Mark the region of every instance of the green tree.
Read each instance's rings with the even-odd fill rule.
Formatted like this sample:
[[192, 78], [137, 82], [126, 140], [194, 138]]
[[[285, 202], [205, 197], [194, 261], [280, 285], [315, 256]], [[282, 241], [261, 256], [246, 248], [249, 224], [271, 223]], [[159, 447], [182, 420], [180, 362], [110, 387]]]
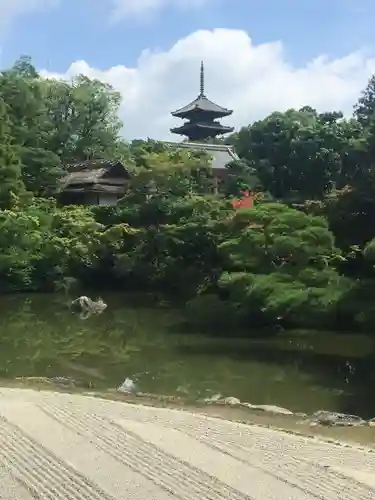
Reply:
[[375, 118], [375, 75], [372, 75], [368, 82], [366, 87], [361, 94], [354, 108], [354, 114], [358, 121], [365, 127], [369, 126], [373, 122]]
[[131, 235], [127, 234], [123, 248], [115, 257], [117, 273], [128, 286], [157, 289], [184, 297], [190, 297], [200, 290], [213, 287], [222, 271], [220, 253], [218, 247], [226, 231], [225, 220], [232, 210], [230, 204], [219, 199], [215, 196], [191, 194], [185, 196], [171, 197], [158, 205], [152, 204], [133, 206], [132, 218], [129, 218], [130, 208], [121, 207], [121, 219], [132, 222], [135, 217], [134, 211], [139, 210], [134, 224], [140, 229]]
[[55, 190], [59, 179], [63, 173], [58, 155], [49, 149], [48, 140], [52, 127], [47, 118], [47, 112], [45, 90], [45, 83], [38, 75], [29, 58], [23, 56], [9, 71], [3, 71], [0, 77], [0, 92], [9, 109], [9, 127], [19, 150], [23, 180], [27, 189], [38, 195], [44, 194], [50, 190]]
[[56, 190], [59, 180], [64, 173], [63, 164], [82, 161], [92, 157], [110, 159], [124, 155], [127, 149], [119, 135], [122, 124], [118, 116], [121, 96], [108, 85], [96, 80], [91, 80], [84, 76], [79, 76], [68, 82], [40, 78], [29, 57], [24, 56], [9, 70], [3, 71], [0, 76], [0, 94], [9, 107], [11, 133], [20, 149], [23, 179], [26, 187], [36, 195], [43, 195]]
[[164, 223], [170, 216], [177, 201], [187, 196], [213, 192], [214, 186], [209, 158], [205, 153], [197, 153], [184, 150], [176, 150], [168, 148], [161, 152], [146, 153], [142, 146], [136, 152], [135, 163], [139, 163], [130, 180], [127, 192], [119, 204], [122, 209], [127, 221], [137, 226], [147, 227], [151, 225], [158, 225]]
[[11, 72], [21, 76], [26, 79], [38, 79], [39, 75], [34, 66], [31, 57], [26, 55], [22, 55], [14, 64], [11, 69]]
[[[218, 281], [218, 293], [222, 306], [218, 303], [216, 308], [226, 310], [236, 323], [251, 329], [259, 326], [281, 323], [288, 326], [303, 326], [334, 325], [336, 320], [337, 306], [350, 289], [351, 283], [340, 276], [334, 268], [335, 262], [341, 258], [340, 253], [335, 247], [333, 237], [324, 218], [311, 216], [281, 204], [265, 203], [256, 205], [252, 210], [239, 210], [228, 222], [228, 236], [220, 245], [225, 270]], [[206, 303], [207, 299], [204, 295], [193, 300], [189, 306], [191, 315], [201, 309], [201, 299]]]
[[327, 113], [319, 114], [311, 108], [305, 107], [298, 111], [292, 109], [284, 113], [274, 113], [265, 119], [241, 130], [232, 139], [239, 156], [252, 164], [264, 190], [269, 192], [274, 198], [287, 200], [298, 199], [320, 199], [335, 186], [342, 172], [342, 159], [346, 153], [345, 149], [347, 145], [349, 127], [340, 113]]
[[226, 174], [221, 187], [221, 191], [223, 191], [226, 196], [239, 196], [246, 190], [261, 190], [261, 184], [257, 174], [256, 168], [247, 161], [245, 160], [235, 160], [226, 165]]
[[229, 258], [230, 265], [235, 269], [245, 270], [251, 272], [270, 273], [276, 271], [298, 276], [309, 266], [322, 270], [326, 268], [332, 258], [336, 253], [333, 234], [329, 231], [326, 220], [322, 217], [311, 216], [280, 203], [259, 203], [253, 209], [245, 210], [239, 210], [230, 221], [229, 228], [231, 236], [221, 245]]
[[97, 80], [91, 80], [84, 76], [78, 76], [70, 82], [64, 82], [53, 80], [44, 82], [46, 98], [47, 115], [49, 122], [50, 131], [47, 145], [48, 149], [58, 155], [63, 163], [78, 162], [93, 157], [99, 158], [112, 159], [118, 146], [119, 134], [122, 124], [117, 115], [121, 100], [119, 92], [114, 91], [112, 87]]
[[0, 99], [0, 180], [0, 208], [9, 208], [15, 203], [18, 197], [24, 195], [24, 186], [21, 177], [21, 165], [17, 147], [14, 144], [14, 139], [11, 134], [10, 119], [7, 110], [7, 106], [3, 99]]

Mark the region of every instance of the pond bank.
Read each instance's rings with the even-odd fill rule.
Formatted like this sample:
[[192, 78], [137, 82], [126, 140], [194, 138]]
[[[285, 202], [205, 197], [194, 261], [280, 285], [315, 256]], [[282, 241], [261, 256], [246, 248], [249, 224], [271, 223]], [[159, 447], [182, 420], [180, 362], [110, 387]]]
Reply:
[[128, 395], [121, 395], [114, 391], [98, 393], [88, 392], [82, 394], [101, 398], [160, 408], [170, 408], [187, 411], [198, 414], [230, 421], [259, 426], [314, 438], [320, 438], [336, 444], [347, 444], [364, 446], [375, 450], [375, 427], [367, 425], [359, 426], [333, 426], [311, 425], [307, 419], [303, 419], [298, 414], [287, 415], [264, 411], [251, 410], [245, 407], [214, 404], [202, 404], [185, 401], [181, 398], [175, 401], [171, 398], [159, 396], [140, 397]]
[[199, 402], [180, 397], [152, 394], [135, 395], [122, 393], [115, 389], [109, 389], [105, 391], [90, 391], [80, 388], [57, 387], [55, 383], [44, 378], [32, 377], [27, 380], [0, 381], [0, 387], [21, 389], [26, 388], [37, 391], [58, 392], [69, 394], [83, 395], [100, 399], [133, 404], [149, 407], [174, 409], [229, 421], [264, 427], [303, 436], [322, 439], [332, 444], [361, 446], [375, 450], [375, 426], [367, 425], [337, 426], [313, 425], [307, 415], [278, 413], [264, 410], [257, 410], [244, 406], [237, 405]]

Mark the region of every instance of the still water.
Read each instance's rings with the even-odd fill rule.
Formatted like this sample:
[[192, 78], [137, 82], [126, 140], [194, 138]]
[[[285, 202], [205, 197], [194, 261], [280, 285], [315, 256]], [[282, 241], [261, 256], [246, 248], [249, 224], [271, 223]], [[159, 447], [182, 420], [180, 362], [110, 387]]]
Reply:
[[178, 309], [149, 303], [145, 306], [145, 300], [121, 295], [107, 295], [103, 297], [108, 304], [108, 309], [102, 314], [82, 321], [67, 308], [67, 297], [46, 295], [2, 296], [0, 307], [0, 379], [13, 379], [17, 377], [72, 377], [79, 385], [100, 390], [118, 387], [127, 376], [135, 381], [142, 392], [181, 396], [191, 399], [206, 398], [218, 393], [256, 404], [272, 404], [286, 407], [294, 411], [312, 412], [319, 409], [324, 409], [359, 414], [364, 417], [375, 417], [375, 336], [321, 332], [282, 332], [272, 338], [261, 335], [251, 338], [236, 337], [236, 332], [227, 332], [226, 338], [213, 336], [203, 332], [184, 332], [181, 326], [181, 314]]

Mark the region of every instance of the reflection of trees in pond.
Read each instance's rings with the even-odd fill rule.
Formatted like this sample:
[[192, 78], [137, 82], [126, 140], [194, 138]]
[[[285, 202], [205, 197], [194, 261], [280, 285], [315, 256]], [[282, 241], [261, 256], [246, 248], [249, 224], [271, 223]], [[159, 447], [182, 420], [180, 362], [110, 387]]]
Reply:
[[369, 416], [375, 416], [375, 401], [371, 396], [375, 381], [375, 342], [364, 342], [363, 337], [333, 334], [309, 333], [304, 335], [282, 334], [267, 338], [216, 338], [204, 336], [204, 332], [181, 333], [176, 325], [179, 318], [178, 311], [139, 304], [134, 307], [126, 297], [105, 298], [110, 308], [102, 315], [94, 316], [83, 322], [70, 312], [64, 297], [35, 295], [30, 298], [8, 296], [3, 298], [0, 308], [0, 376], [10, 377], [23, 376], [70, 376], [84, 382], [93, 381], [95, 387], [116, 387], [127, 377], [132, 378], [136, 373], [141, 391], [197, 397], [205, 397], [217, 392], [256, 403], [279, 404], [295, 409], [332, 409]]
[[[362, 360], [359, 367], [360, 371], [359, 375], [351, 385], [351, 391], [342, 400], [342, 411], [346, 413], [356, 413], [362, 416], [373, 418], [375, 417], [375, 400], [374, 396], [375, 388], [375, 344], [372, 352]], [[356, 372], [358, 369], [358, 364], [356, 367]]]
[[[339, 407], [335, 410], [347, 413], [357, 413], [364, 417], [373, 417], [375, 413], [375, 400], [372, 395], [375, 385], [375, 346], [373, 353], [359, 357], [350, 357], [339, 352], [337, 354], [320, 352], [312, 349], [303, 349], [293, 346], [293, 339], [287, 349], [282, 349], [280, 344], [276, 345], [271, 340], [259, 341], [232, 341], [219, 339], [204, 341], [193, 345], [183, 345], [179, 348], [184, 354], [194, 357], [203, 355], [214, 358], [224, 355], [238, 362], [261, 363], [268, 365], [276, 365], [288, 370], [292, 367], [305, 374], [318, 385], [337, 394]], [[306, 399], [312, 395], [305, 394]], [[335, 340], [341, 336], [335, 335]], [[314, 331], [310, 334], [313, 338]], [[337, 346], [337, 352], [341, 348]]]
[[54, 305], [50, 303], [46, 309], [42, 297], [37, 297], [33, 300], [27, 299], [21, 300], [18, 296], [18, 300], [10, 300], [12, 306], [2, 310], [0, 321], [1, 336], [0, 341], [0, 373], [4, 376], [46, 376], [66, 374], [61, 372], [67, 365], [66, 361], [78, 361], [84, 364], [88, 359], [91, 365], [99, 366], [104, 359], [109, 360], [113, 363], [125, 362], [136, 348], [127, 342], [122, 330], [100, 328], [89, 321], [83, 323], [70, 313], [68, 309], [63, 308], [58, 303]]

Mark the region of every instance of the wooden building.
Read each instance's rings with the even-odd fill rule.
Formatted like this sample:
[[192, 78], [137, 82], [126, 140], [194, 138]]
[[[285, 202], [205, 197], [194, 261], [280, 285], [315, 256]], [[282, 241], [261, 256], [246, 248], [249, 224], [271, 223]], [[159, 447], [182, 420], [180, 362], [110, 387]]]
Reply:
[[92, 205], [115, 205], [120, 198], [124, 196], [130, 175], [124, 165], [118, 161], [96, 160], [88, 160], [83, 162], [69, 165], [66, 166], [67, 174], [62, 180], [61, 185], [61, 190], [58, 197], [59, 201], [63, 204]]

